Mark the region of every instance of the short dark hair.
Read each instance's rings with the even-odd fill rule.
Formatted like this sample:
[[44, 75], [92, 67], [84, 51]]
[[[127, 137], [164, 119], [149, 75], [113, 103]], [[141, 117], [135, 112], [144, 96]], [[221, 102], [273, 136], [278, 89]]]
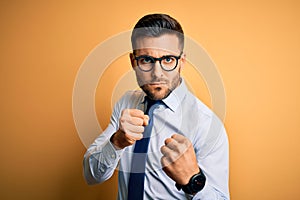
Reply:
[[184, 47], [184, 33], [182, 28], [178, 21], [170, 16], [166, 14], [148, 14], [150, 15], [146, 15], [140, 19], [134, 27], [133, 32], [132, 30], [131, 41], [133, 50], [137, 49], [136, 48], [136, 41], [138, 38], [145, 37], [158, 37], [164, 34], [174, 34], [178, 37], [179, 41], [180, 49], [182, 51]]

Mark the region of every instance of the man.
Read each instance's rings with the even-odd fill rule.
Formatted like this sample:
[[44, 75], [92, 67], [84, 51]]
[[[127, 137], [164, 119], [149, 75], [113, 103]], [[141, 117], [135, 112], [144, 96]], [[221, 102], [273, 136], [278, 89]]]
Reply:
[[229, 199], [228, 178], [228, 142], [225, 130], [222, 124], [212, 111], [207, 108], [204, 104], [189, 92], [183, 79], [180, 75], [186, 61], [186, 56], [183, 51], [184, 45], [184, 35], [180, 24], [173, 18], [164, 14], [149, 14], [140, 19], [134, 28], [131, 39], [133, 51], [130, 55], [131, 65], [136, 74], [137, 81], [142, 91], [131, 91], [126, 93], [115, 106], [110, 123], [106, 129], [88, 149], [84, 157], [84, 175], [89, 184], [100, 183], [110, 178], [119, 165], [118, 184], [118, 199], [122, 200], [129, 199], [199, 199], [204, 200]]

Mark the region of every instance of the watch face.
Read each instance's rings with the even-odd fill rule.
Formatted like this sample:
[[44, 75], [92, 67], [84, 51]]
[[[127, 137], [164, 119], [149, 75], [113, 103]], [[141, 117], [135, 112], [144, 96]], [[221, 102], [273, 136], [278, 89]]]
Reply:
[[195, 194], [203, 189], [205, 185], [206, 179], [205, 175], [200, 171], [201, 172], [193, 176], [192, 177], [187, 185], [183, 186], [182, 189], [185, 193], [193, 195], [195, 195]]
[[205, 184], [206, 179], [204, 175], [201, 173], [198, 174], [193, 177], [192, 176], [191, 184], [191, 188], [193, 191], [194, 192], [198, 192], [203, 189], [203, 188]]

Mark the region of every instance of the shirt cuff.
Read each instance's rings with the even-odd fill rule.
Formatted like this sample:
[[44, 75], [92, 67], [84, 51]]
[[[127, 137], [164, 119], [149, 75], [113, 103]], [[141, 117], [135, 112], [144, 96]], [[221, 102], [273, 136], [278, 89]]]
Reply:
[[118, 161], [121, 156], [123, 152], [122, 148], [121, 150], [117, 150], [114, 146], [109, 140], [104, 146], [103, 145], [102, 152], [103, 154], [106, 159], [104, 160], [106, 160], [106, 164], [109, 166], [114, 163], [117, 159]]
[[218, 199], [218, 195], [217, 195], [215, 190], [209, 185], [206, 183], [204, 187], [200, 192], [196, 193], [192, 199], [195, 200], [211, 200]]

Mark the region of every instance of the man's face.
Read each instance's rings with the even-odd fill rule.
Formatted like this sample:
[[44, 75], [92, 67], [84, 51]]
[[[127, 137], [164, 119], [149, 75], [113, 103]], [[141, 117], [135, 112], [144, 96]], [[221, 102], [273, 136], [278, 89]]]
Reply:
[[[151, 99], [156, 100], [160, 100], [166, 98], [180, 83], [180, 73], [183, 66], [185, 62], [185, 55], [182, 55], [178, 62], [177, 67], [172, 71], [166, 71], [161, 68], [159, 61], [155, 62], [152, 70], [146, 72], [137, 67], [137, 63], [135, 59], [133, 54], [130, 54], [131, 64], [136, 73], [137, 81], [139, 85], [142, 89]], [[136, 39], [136, 44], [137, 50], [135, 50], [135, 57], [144, 56], [151, 56], [155, 58], [160, 58], [164, 56], [170, 55], [179, 56], [181, 52], [178, 37], [174, 34], [165, 34], [159, 37], [145, 37]]]

